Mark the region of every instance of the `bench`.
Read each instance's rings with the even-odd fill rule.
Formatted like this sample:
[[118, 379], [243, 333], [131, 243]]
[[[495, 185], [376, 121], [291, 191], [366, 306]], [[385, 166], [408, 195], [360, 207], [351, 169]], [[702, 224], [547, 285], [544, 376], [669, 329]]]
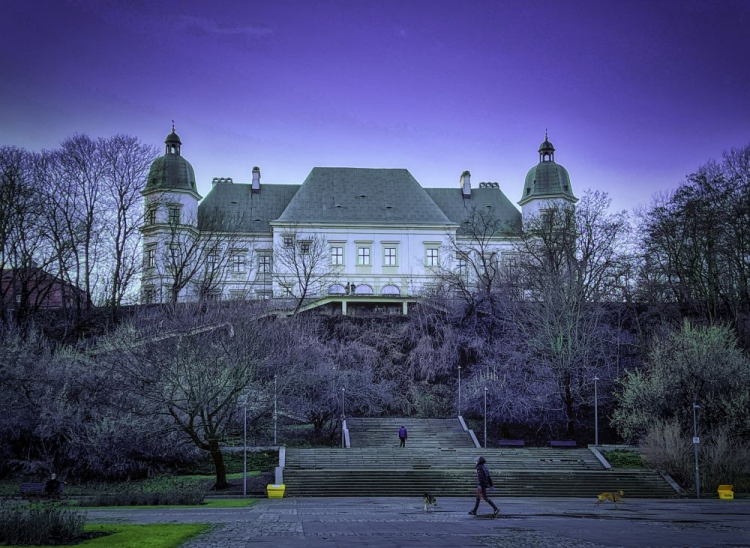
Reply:
[[550, 441], [550, 447], [565, 448], [576, 448], [577, 446], [577, 442], [575, 441], [569, 440], [571, 441]]
[[57, 496], [61, 495], [64, 487], [64, 483], [60, 482], [59, 489], [56, 493], [46, 493], [45, 488], [46, 482], [42, 482], [40, 483], [21, 483], [19, 486], [20, 493], [24, 496]]
[[498, 442], [498, 446], [501, 447], [524, 447], [525, 445], [525, 440], [515, 440], [503, 439]]

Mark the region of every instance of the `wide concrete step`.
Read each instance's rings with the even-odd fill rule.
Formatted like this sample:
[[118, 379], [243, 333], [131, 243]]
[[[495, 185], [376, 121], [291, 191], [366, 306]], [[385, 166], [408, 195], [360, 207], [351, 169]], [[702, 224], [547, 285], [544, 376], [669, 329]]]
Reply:
[[290, 469], [405, 469], [424, 468], [447, 469], [473, 468], [476, 456], [482, 453], [491, 468], [500, 469], [584, 469], [603, 470], [602, 465], [588, 449], [489, 449], [485, 450], [465, 449], [436, 450], [387, 448], [371, 449], [290, 449], [286, 453], [286, 467]]
[[[421, 496], [425, 491], [440, 496], [474, 496], [476, 480], [474, 471], [456, 470], [430, 471], [414, 471], [392, 470], [379, 473], [368, 470], [348, 470], [335, 473], [329, 471], [291, 470], [284, 473], [288, 496]], [[593, 496], [604, 491], [624, 490], [629, 497], [675, 497], [675, 493], [657, 472], [640, 470], [635, 472], [627, 471], [543, 472], [505, 471], [493, 473], [497, 489], [493, 496]]]

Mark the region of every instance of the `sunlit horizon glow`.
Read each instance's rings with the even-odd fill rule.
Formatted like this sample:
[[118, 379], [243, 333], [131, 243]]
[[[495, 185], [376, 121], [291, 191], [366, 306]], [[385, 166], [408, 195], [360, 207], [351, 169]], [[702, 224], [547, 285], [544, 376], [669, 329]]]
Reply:
[[472, 182], [495, 181], [514, 203], [520, 198], [525, 174], [538, 160], [537, 149], [547, 129], [556, 149], [556, 160], [567, 168], [577, 195], [590, 188], [608, 192], [619, 210], [649, 203], [655, 193], [672, 189], [698, 167], [728, 149], [750, 144], [750, 61], [750, 2], [639, 2], [356, 2], [141, 3], [77, 1], [17, 1], [4, 6], [0, 29], [0, 145], [15, 145], [34, 150], [53, 147], [76, 131], [100, 137], [124, 132], [161, 147], [173, 119], [183, 142], [183, 154], [195, 168], [200, 194], [209, 192], [212, 177], [232, 177], [235, 182], [250, 182], [252, 166], [261, 166], [264, 183], [300, 184], [314, 166], [407, 168], [424, 187], [457, 186], [462, 170], [472, 171]]

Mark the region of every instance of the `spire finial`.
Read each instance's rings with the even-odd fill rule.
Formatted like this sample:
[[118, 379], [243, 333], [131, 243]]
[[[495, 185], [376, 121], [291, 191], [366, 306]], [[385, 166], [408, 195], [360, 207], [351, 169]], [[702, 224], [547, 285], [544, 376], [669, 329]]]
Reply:
[[548, 130], [549, 129], [545, 128], [545, 141], [548, 141]]
[[175, 133], [175, 129], [174, 120], [172, 120], [172, 133]]

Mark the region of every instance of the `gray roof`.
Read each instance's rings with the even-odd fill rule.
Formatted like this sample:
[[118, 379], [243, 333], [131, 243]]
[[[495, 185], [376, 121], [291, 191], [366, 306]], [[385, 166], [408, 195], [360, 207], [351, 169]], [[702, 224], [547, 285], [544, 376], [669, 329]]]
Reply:
[[529, 171], [526, 176], [523, 195], [519, 203], [523, 203], [533, 198], [552, 197], [559, 196], [566, 197], [574, 201], [577, 201], [573, 194], [572, 188], [569, 175], [566, 169], [562, 166], [552, 161], [544, 161], [533, 167]]
[[184, 190], [191, 191], [197, 194], [197, 189], [193, 167], [185, 158], [178, 154], [167, 154], [157, 158], [152, 163], [147, 179], [147, 184], [143, 192], [175, 190]]
[[457, 232], [458, 236], [465, 234], [464, 223], [469, 217], [474, 208], [479, 212], [491, 213], [500, 223], [503, 234], [518, 234], [521, 230], [521, 214], [499, 188], [478, 188], [472, 189], [470, 198], [464, 199], [460, 188], [426, 188], [426, 192], [451, 221], [459, 225]]
[[277, 221], [291, 223], [306, 223], [341, 224], [352, 223], [398, 225], [452, 225], [451, 221], [431, 199], [407, 169], [377, 169], [317, 167], [312, 169], [302, 186]]
[[261, 184], [259, 193], [251, 193], [251, 184], [216, 183], [199, 206], [199, 229], [204, 230], [236, 232], [270, 233], [269, 222], [278, 218], [283, 212], [299, 189], [301, 185]]

